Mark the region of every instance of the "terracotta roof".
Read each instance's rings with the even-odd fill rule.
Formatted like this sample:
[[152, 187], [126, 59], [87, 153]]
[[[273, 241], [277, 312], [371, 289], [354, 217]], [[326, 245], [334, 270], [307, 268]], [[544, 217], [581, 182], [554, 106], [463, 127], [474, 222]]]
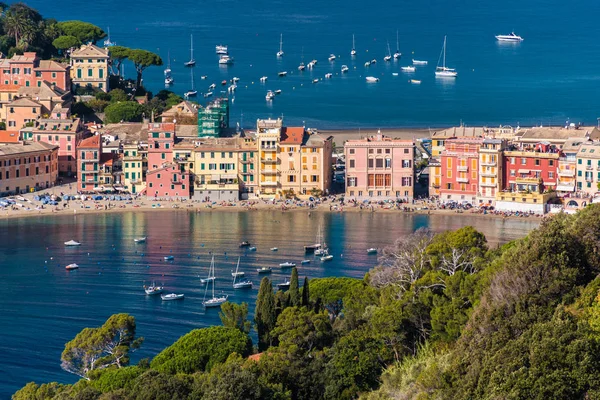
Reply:
[[101, 155], [100, 164], [110, 166], [112, 166], [116, 155], [118, 158], [118, 155], [112, 154], [103, 154]]
[[27, 52], [22, 55], [18, 55], [16, 54], [9, 60], [14, 63], [19, 63], [32, 62], [34, 61], [36, 57], [36, 53], [34, 52]]
[[37, 70], [54, 71], [65, 71], [68, 66], [57, 62], [53, 60], [40, 60], [39, 63], [38, 67], [34, 68]]
[[303, 127], [285, 127], [281, 129], [281, 137], [280, 142], [283, 144], [294, 144], [298, 145], [303, 143], [304, 136], [305, 131]]
[[486, 133], [486, 128], [482, 127], [472, 127], [461, 126], [457, 127], [454, 127], [432, 133], [431, 137], [435, 138], [442, 137], [440, 138], [457, 137], [471, 137], [484, 136]]
[[71, 58], [84, 57], [109, 57], [109, 50], [101, 48], [92, 44], [87, 44], [82, 46], [76, 50], [71, 53]]
[[20, 85], [8, 84], [9, 85], [4, 84], [0, 84], [0, 91], [3, 92], [17, 92], [20, 88], [21, 87]]
[[79, 145], [76, 147], [81, 148], [100, 148], [100, 138], [99, 134], [94, 136], [90, 137], [81, 141]]
[[19, 141], [19, 136], [20, 136], [18, 131], [0, 131], [0, 143], [18, 143]]
[[196, 107], [190, 102], [185, 100], [177, 104], [166, 110], [162, 114], [162, 116], [174, 116], [180, 113], [182, 116], [191, 115], [197, 115], [198, 111]]
[[50, 144], [43, 142], [27, 142], [27, 144], [11, 144], [3, 146], [0, 146], [0, 156], [5, 155], [10, 155], [19, 154], [49, 150], [58, 149], [59, 146]]
[[248, 356], [248, 359], [253, 361], [258, 362], [264, 353], [260, 352], [262, 353], [259, 353]]
[[41, 107], [41, 104], [35, 101], [28, 98], [22, 97], [24, 98], [18, 98], [9, 103], [8, 106], [13, 107]]

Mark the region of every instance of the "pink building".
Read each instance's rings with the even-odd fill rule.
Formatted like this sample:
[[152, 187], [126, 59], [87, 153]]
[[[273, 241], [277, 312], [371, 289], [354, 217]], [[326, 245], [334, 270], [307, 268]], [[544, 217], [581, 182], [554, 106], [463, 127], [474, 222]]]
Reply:
[[379, 133], [375, 136], [358, 140], [350, 140], [345, 143], [344, 148], [346, 160], [346, 197], [350, 199], [362, 200], [367, 199], [379, 200], [384, 199], [401, 199], [407, 201], [412, 201], [414, 194], [414, 167], [413, 163], [415, 143], [411, 140], [403, 140], [388, 138]]
[[21, 131], [24, 140], [42, 141], [59, 146], [59, 174], [64, 175], [71, 176], [77, 173], [77, 149], [78, 145], [85, 136], [86, 132], [79, 119], [72, 120], [68, 119], [68, 115], [61, 115], [61, 118], [53, 119], [42, 119], [38, 120], [36, 126]]
[[22, 55], [15, 55], [10, 59], [6, 59], [0, 60], [0, 83], [6, 85], [16, 85], [20, 87], [31, 87], [40, 86], [43, 81], [47, 81], [50, 85], [54, 85], [64, 91], [68, 91], [71, 89], [70, 66], [61, 64], [55, 61], [49, 60], [40, 60], [37, 56], [35, 52], [26, 52]]
[[456, 138], [447, 140], [445, 144], [445, 149], [441, 154], [441, 165], [442, 171], [440, 193], [440, 200], [445, 203], [454, 201], [460, 203], [467, 202], [474, 205], [477, 199], [479, 184], [479, 150], [484, 140], [483, 138], [464, 137], [466, 138]]
[[173, 162], [173, 150], [175, 142], [175, 123], [150, 123], [148, 126], [148, 168], [146, 176], [146, 196], [153, 198], [189, 198], [191, 195], [191, 177], [190, 172], [185, 170], [184, 165]]
[[83, 140], [77, 147], [77, 151], [79, 159], [79, 172], [77, 175], [77, 187], [79, 192], [86, 193], [93, 193], [100, 183], [99, 177], [100, 171], [100, 161], [102, 153], [102, 143], [100, 135], [97, 135]]
[[0, 146], [0, 196], [29, 192], [34, 190], [47, 188], [53, 186], [57, 177], [57, 147], [44, 143], [22, 143], [20, 144], [11, 144]]

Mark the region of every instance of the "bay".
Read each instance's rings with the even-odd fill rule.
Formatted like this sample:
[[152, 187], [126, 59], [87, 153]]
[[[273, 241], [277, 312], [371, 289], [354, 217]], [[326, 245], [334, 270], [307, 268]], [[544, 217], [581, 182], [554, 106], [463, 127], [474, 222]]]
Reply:
[[[0, 398], [5, 398], [31, 380], [40, 383], [51, 381], [74, 382], [76, 378], [60, 369], [60, 356], [66, 342], [72, 339], [81, 329], [100, 325], [112, 314], [122, 312], [136, 316], [137, 334], [146, 338], [142, 348], [131, 357], [134, 363], [145, 357], [151, 357], [192, 329], [220, 324], [217, 308], [206, 311], [201, 307], [205, 289], [198, 280], [207, 275], [211, 257], [215, 254], [217, 291], [228, 293], [232, 302], [248, 302], [252, 313], [261, 277], [255, 269], [265, 266], [273, 267], [272, 279], [275, 284], [289, 277], [291, 270], [282, 270], [277, 266], [283, 261], [297, 262], [300, 277], [348, 276], [360, 278], [376, 264], [377, 257], [365, 253], [368, 247], [383, 247], [421, 227], [428, 227], [437, 232], [472, 225], [486, 235], [491, 246], [524, 236], [539, 224], [539, 220], [490, 218], [465, 215], [411, 215], [391, 213], [338, 213], [315, 212], [309, 217], [306, 212], [261, 211], [257, 212], [229, 211], [218, 212], [152, 211], [13, 219], [0, 221], [0, 274], [3, 285], [0, 300], [0, 364], [4, 373], [0, 375]], [[326, 263], [304, 254], [303, 246], [313, 243], [320, 226], [335, 258]], [[168, 302], [144, 294], [143, 285], [153, 282], [165, 285], [167, 292], [185, 293], [184, 301]], [[251, 290], [232, 290], [231, 275], [240, 256], [240, 268], [255, 285]], [[257, 252], [249, 252], [238, 245], [245, 239], [257, 247]], [[66, 248], [63, 243], [72, 239], [82, 242], [80, 247]], [[74, 262], [80, 265], [79, 270], [69, 272], [63, 267]], [[148, 236], [145, 244], [135, 244], [134, 237]], [[164, 255], [174, 255], [174, 262], [164, 262]], [[299, 265], [304, 258], [312, 259], [309, 265]], [[277, 253], [269, 250], [273, 247], [279, 247]]]
[[[438, 0], [365, 2], [354, 0], [334, 0], [323, 4], [311, 2], [221, 0], [208, 2], [183, 0], [173, 4], [158, 0], [130, 1], [107, 0], [92, 2], [65, 0], [59, 5], [43, 0], [29, 0], [28, 4], [49, 18], [86, 20], [106, 29], [110, 27], [111, 39], [121, 45], [158, 52], [166, 60], [170, 49], [175, 84], [171, 89], [181, 95], [190, 88], [190, 71], [182, 65], [189, 59], [190, 34], [194, 34], [195, 82], [199, 93], [207, 92], [209, 84], [222, 82], [235, 76], [241, 78], [231, 111], [231, 125], [252, 126], [257, 118], [284, 117], [288, 125], [302, 125], [319, 128], [436, 127], [463, 124], [472, 125], [563, 125], [567, 120], [595, 126], [599, 104], [600, 74], [597, 68], [600, 58], [597, 48], [599, 2], [588, 0], [573, 2], [547, 0], [487, 2], [468, 0], [458, 3]], [[434, 73], [444, 36], [448, 36], [447, 65], [459, 71], [457, 79], [435, 79]], [[145, 86], [155, 93], [163, 87], [163, 67], [150, 67], [144, 73]], [[218, 67], [215, 51], [216, 44], [227, 44], [236, 62], [232, 67]], [[403, 59], [398, 62], [383, 63], [388, 41], [393, 54], [396, 46], [397, 30]], [[526, 39], [520, 44], [498, 43], [493, 36], [513, 31]], [[412, 58], [430, 61], [411, 75], [400, 72], [400, 66], [410, 64]], [[301, 73], [296, 69], [304, 54], [305, 64], [314, 59], [320, 60], [314, 70]], [[271, 105], [264, 100], [267, 89], [283, 91]], [[284, 58], [276, 58], [281, 33], [283, 37]], [[350, 58], [353, 33], [356, 37], [357, 58]], [[380, 77], [379, 84], [367, 84], [364, 78], [369, 75]], [[335, 73], [333, 78], [311, 84], [312, 79], [322, 79], [327, 72]], [[125, 72], [128, 77], [135, 78], [133, 66], [127, 63]], [[365, 69], [364, 62], [376, 58], [377, 65]], [[349, 73], [341, 76], [340, 68], [343, 63], [350, 67]], [[333, 64], [326, 60], [331, 52], [339, 57]], [[277, 78], [277, 71], [289, 71], [287, 78]], [[422, 80], [422, 85], [410, 85], [410, 78]], [[264, 85], [259, 82], [261, 75], [270, 77]], [[199, 94], [198, 100], [202, 105], [206, 100]], [[208, 75], [208, 80], [200, 80], [200, 75]]]

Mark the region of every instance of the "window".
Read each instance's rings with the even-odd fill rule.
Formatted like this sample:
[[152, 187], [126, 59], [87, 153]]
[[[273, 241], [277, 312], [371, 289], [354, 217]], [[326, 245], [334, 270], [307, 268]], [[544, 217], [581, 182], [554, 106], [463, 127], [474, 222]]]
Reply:
[[385, 154], [390, 154], [391, 153], [391, 149], [385, 149]]
[[579, 159], [577, 160], [579, 165], [583, 164], [582, 163], [582, 159]]
[[548, 163], [549, 166], [554, 166], [554, 160], [549, 160]]
[[377, 154], [382, 154], [382, 149], [377, 149]]
[[319, 182], [319, 176], [317, 175], [312, 175], [311, 178], [311, 182]]
[[374, 149], [369, 149], [368, 152], [369, 154], [373, 154], [374, 153]]
[[[411, 160], [403, 160], [402, 163], [402, 167], [405, 168], [411, 168]], [[451, 159], [447, 159], [450, 161], [451, 161]]]
[[368, 158], [368, 166], [369, 168], [373, 168], [374, 164], [374, 161], [371, 157], [369, 160]]
[[515, 177], [516, 175], [516, 174], [515, 170], [510, 170], [510, 175], [511, 177]]
[[211, 153], [211, 157], [210, 155], [211, 159], [214, 158], [214, 154], [216, 153], [212, 152]]
[[[381, 159], [377, 159], [375, 160], [376, 162], [376, 168], [383, 168], [383, 161], [385, 160]], [[380, 148], [379, 150], [381, 150]]]
[[93, 71], [90, 67], [88, 70], [88, 77], [92, 77], [93, 75]]
[[101, 69], [99, 69], [99, 78], [103, 78], [104, 76], [104, 71], [101, 67]]
[[[402, 181], [401, 182], [402, 186], [411, 186], [412, 184], [412, 178], [410, 177], [402, 177]], [[448, 188], [451, 189], [451, 187]], [[451, 185], [450, 183], [449, 185]]]
[[513, 166], [515, 163], [515, 157], [511, 157], [510, 160], [510, 162]]
[[205, 170], [205, 164], [203, 163], [201, 163], [201, 170]]
[[548, 173], [549, 179], [553, 179], [554, 177], [554, 172], [550, 172]]
[[355, 177], [349, 177], [347, 180], [347, 186], [349, 187], [353, 187], [357, 186], [357, 178]]
[[56, 76], [56, 72], [52, 72], [52, 78], [56, 78], [57, 74]]
[[288, 182], [293, 183], [291, 182], [296, 182], [296, 176], [292, 175], [288, 176]]
[[166, 153], [161, 153], [161, 159], [166, 159]]
[[352, 159], [350, 160], [349, 161], [349, 167], [351, 168], [355, 168], [355, 161], [356, 160]]
[[391, 168], [392, 166], [392, 160], [390, 158], [386, 158], [385, 161], [385, 168]]
[[355, 154], [355, 149], [351, 148], [350, 150], [349, 148], [349, 154]]
[[540, 160], [539, 159], [535, 159], [535, 165], [538, 166], [540, 165]]
[[525, 158], [521, 158], [521, 165], [526, 165], [527, 161], [527, 159]]

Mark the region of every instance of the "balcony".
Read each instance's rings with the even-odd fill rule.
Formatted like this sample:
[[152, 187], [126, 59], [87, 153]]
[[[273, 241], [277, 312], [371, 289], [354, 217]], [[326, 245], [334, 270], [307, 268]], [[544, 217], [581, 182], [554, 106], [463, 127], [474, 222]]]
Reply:
[[243, 159], [242, 158], [241, 163], [245, 164], [252, 163], [254, 162], [254, 158], [251, 158], [247, 159]]
[[263, 169], [265, 170], [261, 170], [261, 174], [268, 175], [277, 175], [278, 173], [278, 171], [274, 169]]
[[256, 172], [253, 170], [247, 170], [249, 171], [244, 171], [240, 173], [243, 175], [252, 175]]
[[96, 163], [100, 161], [97, 159], [89, 158], [87, 159], [80, 159], [81, 162], [92, 163]]
[[497, 166], [497, 162], [495, 161], [484, 161], [480, 163], [480, 165], [485, 166]]
[[85, 182], [98, 182], [98, 179], [93, 177], [91, 178], [87, 178], [86, 177]]
[[277, 146], [275, 145], [270, 146], [264, 145], [266, 146], [261, 146], [260, 149], [263, 150], [276, 150], [277, 148]]
[[142, 182], [142, 180], [138, 178], [132, 180], [130, 180], [130, 184], [135, 185], [141, 184]]
[[276, 181], [261, 181], [260, 184], [264, 186], [277, 186], [278, 184], [278, 182]]
[[431, 186], [432, 187], [436, 189], [439, 189], [441, 185], [438, 183], [432, 183]]
[[593, 166], [589, 165], [587, 167], [586, 165], [586, 170], [593, 170]]
[[468, 166], [462, 165], [458, 165], [457, 167], [457, 171], [467, 172], [468, 170]]
[[480, 176], [485, 177], [496, 177], [497, 175], [497, 173], [495, 172], [482, 172], [481, 171]]
[[591, 176], [586, 176], [585, 179], [586, 182], [593, 182], [593, 177]]
[[469, 178], [467, 177], [457, 177], [456, 180], [457, 182], [462, 183], [467, 183], [469, 182]]
[[497, 183], [483, 182], [482, 181], [479, 185], [479, 186], [484, 187], [497, 187]]
[[263, 159], [260, 161], [266, 164], [273, 164], [277, 163], [278, 160], [276, 159], [266, 158], [268, 159]]
[[558, 176], [567, 177], [574, 177], [575, 175], [575, 170], [567, 169], [560, 170], [560, 168], [557, 173], [558, 173]]

